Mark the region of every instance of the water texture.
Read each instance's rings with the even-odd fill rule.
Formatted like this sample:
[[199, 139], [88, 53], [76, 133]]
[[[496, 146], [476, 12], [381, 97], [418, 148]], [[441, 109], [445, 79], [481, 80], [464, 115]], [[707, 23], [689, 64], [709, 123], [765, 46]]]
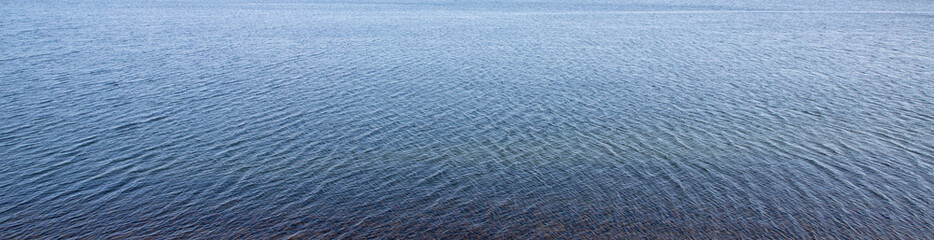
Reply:
[[662, 1], [619, 4], [593, 2], [334, 2], [224, 3], [207, 1], [139, 3], [0, 3], [0, 239], [266, 238], [668, 238], [672, 239], [711, 238], [884, 238], [931, 239], [934, 233], [934, 3], [917, 1], [725, 2], [686, 4]]

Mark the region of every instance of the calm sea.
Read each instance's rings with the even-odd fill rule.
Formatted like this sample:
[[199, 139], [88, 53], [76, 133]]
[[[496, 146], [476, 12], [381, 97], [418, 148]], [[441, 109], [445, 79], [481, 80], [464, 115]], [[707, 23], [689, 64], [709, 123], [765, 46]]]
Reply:
[[931, 239], [934, 229], [934, 3], [923, 1], [736, 1], [692, 2], [645, 0], [624, 4], [600, 2], [522, 1], [447, 2], [399, 1], [236, 3], [205, 0], [145, 3], [72, 2], [52, 3], [0, 2], [0, 239], [61, 239], [196, 238], [200, 239], [335, 238], [767, 238], [884, 238]]

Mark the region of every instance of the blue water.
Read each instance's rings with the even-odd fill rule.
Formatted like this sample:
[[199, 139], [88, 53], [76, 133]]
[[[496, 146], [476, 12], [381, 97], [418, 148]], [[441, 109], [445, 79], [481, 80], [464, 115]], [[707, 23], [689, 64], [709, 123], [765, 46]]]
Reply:
[[645, 0], [633, 3], [493, 1], [471, 3], [399, 1], [238, 3], [209, 1], [137, 3], [0, 3], [0, 239], [198, 238], [215, 239], [321, 238], [769, 238], [881, 238], [932, 239], [934, 230], [934, 3], [919, 1], [783, 1], [779, 3], [744, 1], [688, 2]]

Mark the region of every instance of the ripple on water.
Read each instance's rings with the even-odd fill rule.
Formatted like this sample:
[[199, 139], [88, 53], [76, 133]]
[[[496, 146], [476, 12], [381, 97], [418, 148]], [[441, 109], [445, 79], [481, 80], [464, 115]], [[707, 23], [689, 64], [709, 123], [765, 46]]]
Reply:
[[493, 9], [479, 5], [427, 4], [397, 5], [277, 4], [49, 6], [10, 5], [0, 21], [0, 115], [0, 230], [6, 238], [365, 238], [383, 236], [406, 238], [926, 238], [934, 232], [934, 58], [930, 13], [897, 4], [865, 3], [837, 5], [734, 4], [732, 8], [709, 6], [591, 4], [534, 6], [506, 2]]

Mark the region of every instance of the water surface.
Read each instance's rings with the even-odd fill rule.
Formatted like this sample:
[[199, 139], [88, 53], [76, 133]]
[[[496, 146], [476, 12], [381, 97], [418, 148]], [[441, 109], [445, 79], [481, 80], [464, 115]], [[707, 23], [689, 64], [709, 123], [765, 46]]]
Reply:
[[379, 236], [401, 238], [711, 238], [931, 238], [934, 226], [934, 4], [912, 1], [853, 1], [762, 3], [719, 2], [688, 4], [652, 0], [632, 4], [539, 2], [353, 2], [218, 3], [208, 2], [1, 4], [0, 13], [0, 238], [365, 238]]

